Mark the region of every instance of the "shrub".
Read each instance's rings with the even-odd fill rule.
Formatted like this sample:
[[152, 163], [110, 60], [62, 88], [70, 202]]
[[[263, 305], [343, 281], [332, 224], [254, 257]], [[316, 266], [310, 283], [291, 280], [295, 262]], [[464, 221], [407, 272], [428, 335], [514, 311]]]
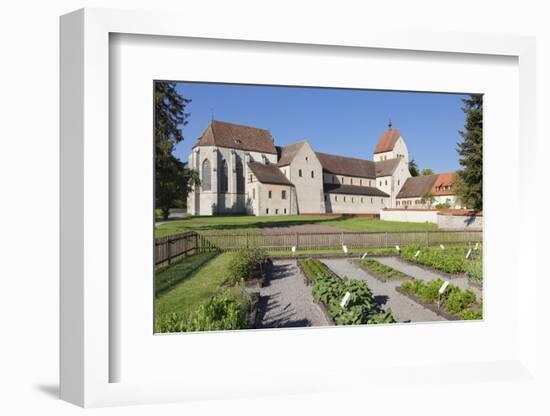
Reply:
[[247, 248], [246, 249], [242, 249], [235, 253], [228, 267], [230, 283], [238, 283], [244, 280], [245, 281], [258, 275], [262, 270], [261, 268], [264, 266], [268, 259], [268, 255], [266, 249], [256, 248], [251, 249]]
[[443, 203], [439, 203], [435, 205], [435, 208], [438, 209], [445, 209], [450, 208], [450, 204], [447, 202]]
[[250, 306], [250, 299], [243, 293], [237, 294], [229, 290], [227, 290], [213, 297], [198, 307], [193, 313], [187, 314], [179, 314], [173, 313], [159, 319], [156, 325], [156, 332], [185, 332], [200, 331], [223, 330], [244, 329], [249, 327], [248, 314]]

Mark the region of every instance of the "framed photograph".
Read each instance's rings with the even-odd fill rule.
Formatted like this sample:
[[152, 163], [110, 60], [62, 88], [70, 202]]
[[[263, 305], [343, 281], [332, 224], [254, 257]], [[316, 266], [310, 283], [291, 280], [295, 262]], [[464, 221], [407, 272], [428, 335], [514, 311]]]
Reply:
[[475, 34], [404, 32], [374, 28], [358, 35], [345, 32], [326, 38], [323, 28], [279, 30], [273, 24], [236, 36], [229, 25], [205, 29], [199, 21], [169, 14], [86, 9], [61, 17], [61, 397], [81, 407], [356, 390], [383, 391], [397, 376], [403, 389], [460, 379], [471, 383], [533, 380], [535, 368], [536, 326], [528, 317], [536, 311], [534, 250], [536, 219], [533, 215], [508, 216], [506, 212], [527, 212], [534, 199], [529, 157], [536, 145], [533, 120], [535, 116], [534, 39]]

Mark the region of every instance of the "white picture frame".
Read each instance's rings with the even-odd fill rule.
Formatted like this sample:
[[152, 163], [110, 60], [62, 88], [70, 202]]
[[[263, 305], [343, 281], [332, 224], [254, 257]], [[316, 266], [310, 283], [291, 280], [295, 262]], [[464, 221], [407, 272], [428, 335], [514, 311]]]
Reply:
[[[276, 23], [247, 27], [244, 18], [236, 32], [233, 21], [212, 26], [179, 14], [97, 9], [83, 9], [61, 17], [61, 253], [60, 358], [61, 398], [83, 407], [168, 402], [215, 398], [254, 397], [259, 395], [317, 393], [358, 389], [365, 386], [374, 391], [375, 382], [391, 383], [390, 375], [399, 378], [404, 385], [427, 388], [434, 381], [449, 382], [442, 374], [446, 372], [456, 380], [474, 383], [499, 380], [515, 381], [536, 380], [537, 325], [535, 320], [537, 271], [536, 266], [536, 217], [528, 208], [533, 205], [537, 181], [530, 178], [528, 170], [534, 167], [529, 155], [537, 148], [536, 122], [535, 40], [527, 37], [465, 33], [433, 33], [429, 31], [401, 31], [390, 28], [349, 29], [329, 34], [320, 26], [311, 25], [306, 32], [295, 27], [282, 28]], [[290, 378], [287, 372], [269, 373], [269, 380], [259, 384], [255, 379], [240, 378], [230, 384], [222, 373], [218, 379], [199, 377], [133, 382], [112, 382], [111, 365], [121, 358], [111, 348], [112, 329], [109, 324], [113, 289], [109, 277], [116, 262], [110, 254], [110, 171], [113, 167], [109, 151], [109, 36], [116, 33], [153, 36], [233, 40], [238, 41], [309, 45], [330, 45], [335, 48], [363, 48], [431, 52], [443, 54], [493, 55], [517, 58], [519, 71], [518, 141], [529, 143], [529, 153], [518, 146], [519, 175], [517, 179], [520, 215], [517, 221], [517, 268], [514, 272], [517, 292], [514, 314], [516, 324], [511, 330], [516, 343], [507, 356], [494, 361], [459, 362], [451, 360], [437, 364], [420, 362], [414, 367], [366, 367], [356, 363], [315, 373], [298, 368]], [[306, 332], [304, 337], [323, 340], [323, 332], [293, 329]], [[354, 328], [347, 332], [357, 334], [366, 328]], [[522, 279], [516, 278], [521, 268]]]

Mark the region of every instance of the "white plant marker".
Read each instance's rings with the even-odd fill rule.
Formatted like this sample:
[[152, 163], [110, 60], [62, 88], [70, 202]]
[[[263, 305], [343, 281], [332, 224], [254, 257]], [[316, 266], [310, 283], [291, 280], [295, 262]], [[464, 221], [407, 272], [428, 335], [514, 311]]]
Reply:
[[395, 247], [398, 252], [400, 251], [400, 249], [399, 245], [396, 245]]
[[468, 259], [471, 254], [472, 250], [473, 249], [469, 249], [466, 255], [466, 259]]
[[476, 244], [474, 250], [477, 250], [479, 245], [480, 244], [476, 242]]
[[292, 246], [291, 249], [291, 250], [293, 254], [293, 256], [296, 252], [296, 246]]
[[420, 252], [420, 250], [418, 250], [415, 254], [415, 256], [413, 257], [417, 258], [419, 256]]
[[347, 305], [349, 301], [351, 294], [350, 292], [346, 292], [346, 293], [341, 301], [340, 306], [343, 308], [345, 308]]
[[368, 252], [365, 252], [362, 256], [361, 258], [362, 260], [367, 256]]
[[439, 293], [440, 295], [444, 293], [445, 289], [448, 287], [449, 283], [449, 281], [445, 281], [441, 287], [440, 286]]
[[440, 244], [440, 247], [443, 251], [445, 248], [446, 247], [442, 244]]
[[347, 245], [342, 245], [343, 252], [346, 254], [348, 254], [348, 250]]

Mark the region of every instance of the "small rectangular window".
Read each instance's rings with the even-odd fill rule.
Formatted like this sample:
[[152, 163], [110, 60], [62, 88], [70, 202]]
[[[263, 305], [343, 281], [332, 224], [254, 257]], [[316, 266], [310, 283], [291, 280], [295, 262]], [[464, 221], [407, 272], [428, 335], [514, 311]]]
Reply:
[[360, 179], [360, 186], [362, 186], [362, 179]]
[[299, 177], [302, 177], [302, 170], [300, 169], [299, 168], [298, 173]]
[[373, 198], [371, 196], [371, 204], [373, 204]]
[[384, 201], [381, 197], [381, 203], [384, 204]]
[[275, 210], [275, 214], [278, 215], [278, 211], [280, 210], [276, 209]]
[[270, 189], [268, 192], [268, 198], [271, 199], [272, 197], [272, 192]]
[[352, 197], [351, 200], [352, 203], [354, 203], [354, 197]]
[[281, 195], [281, 197], [284, 201], [286, 198], [286, 190], [282, 190]]
[[387, 180], [385, 180], [385, 184], [387, 187]]
[[353, 185], [353, 178], [350, 178], [350, 185]]
[[343, 199], [344, 202], [346, 202], [346, 196], [344, 196]]
[[255, 196], [256, 192], [255, 193], [255, 188], [253, 188], [252, 192], [253, 200], [255, 200]]
[[337, 195], [335, 195], [334, 200], [337, 201], [338, 199], [337, 200]]
[[249, 176], [249, 182], [251, 183], [253, 181], [253, 177], [251, 173]]
[[363, 197], [361, 197], [361, 203], [363, 203]]
[[269, 214], [269, 208], [266, 208], [266, 214]]
[[287, 212], [287, 210], [285, 207], [284, 209], [284, 214], [288, 213]]
[[314, 178], [314, 172], [312, 169], [311, 174], [311, 178]]
[[397, 183], [398, 187], [400, 185], [400, 181], [398, 178]]
[[382, 186], [382, 181], [380, 181], [379, 184], [379, 186]]
[[332, 179], [332, 183], [335, 183], [336, 182], [336, 178], [333, 174]]

